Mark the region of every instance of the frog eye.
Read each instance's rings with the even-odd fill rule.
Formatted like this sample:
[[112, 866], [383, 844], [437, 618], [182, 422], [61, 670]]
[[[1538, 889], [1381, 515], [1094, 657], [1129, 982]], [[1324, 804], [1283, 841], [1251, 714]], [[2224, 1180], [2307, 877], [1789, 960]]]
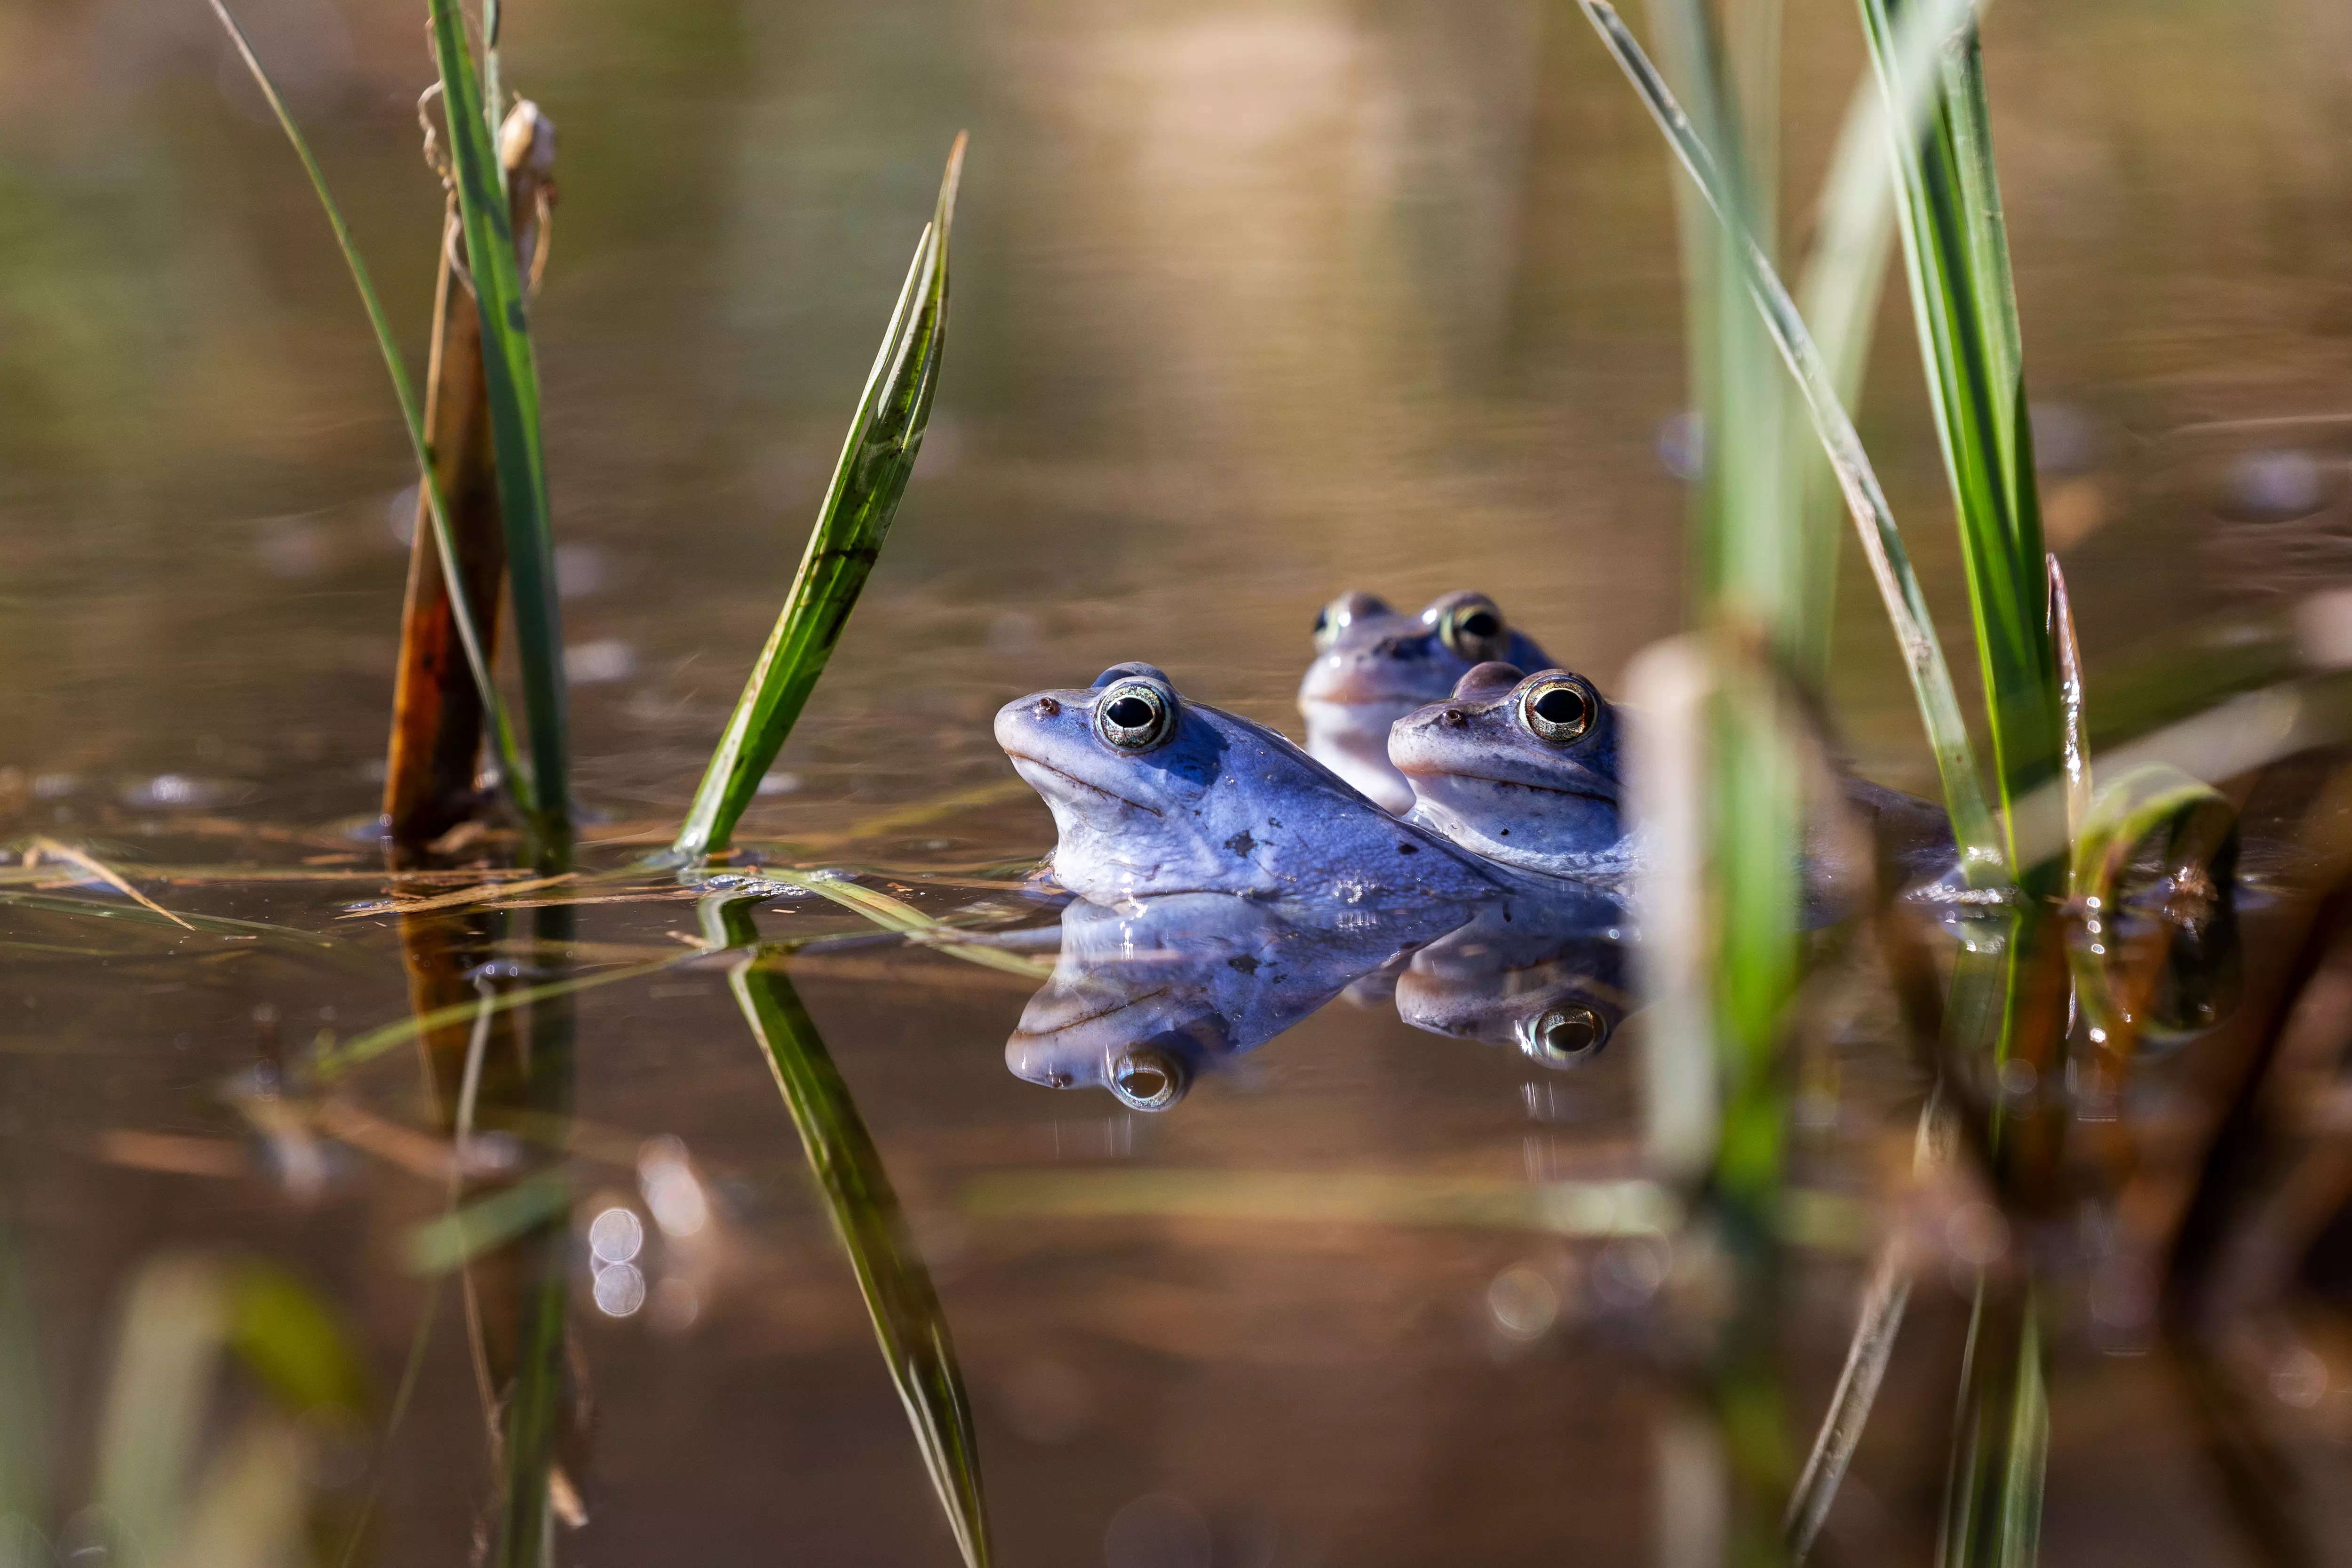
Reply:
[[1465, 595], [1446, 605], [1438, 616], [1437, 628], [1442, 642], [1457, 656], [1475, 664], [1504, 658], [1508, 638], [1507, 626], [1498, 607], [1481, 595]]
[[1147, 751], [1165, 742], [1174, 731], [1177, 710], [1174, 694], [1153, 683], [1129, 679], [1113, 686], [1103, 694], [1095, 706], [1095, 728], [1103, 741], [1117, 749], [1132, 752]]
[[1108, 1084], [1114, 1096], [1131, 1110], [1152, 1112], [1169, 1109], [1183, 1098], [1189, 1088], [1189, 1074], [1179, 1059], [1147, 1045], [1130, 1048], [1113, 1060]]
[[1592, 1008], [1578, 1004], [1568, 1004], [1550, 1008], [1518, 1027], [1519, 1047], [1528, 1058], [1550, 1067], [1566, 1067], [1591, 1057], [1606, 1044], [1611, 1032], [1608, 1023]]
[[1573, 680], [1557, 679], [1531, 685], [1521, 697], [1519, 707], [1523, 723], [1536, 737], [1556, 745], [1574, 742], [1589, 731], [1595, 717], [1595, 700], [1582, 686]]
[[1314, 626], [1314, 645], [1318, 652], [1327, 651], [1346, 629], [1360, 617], [1390, 614], [1389, 606], [1373, 595], [1359, 591], [1351, 591], [1338, 597], [1319, 609]]

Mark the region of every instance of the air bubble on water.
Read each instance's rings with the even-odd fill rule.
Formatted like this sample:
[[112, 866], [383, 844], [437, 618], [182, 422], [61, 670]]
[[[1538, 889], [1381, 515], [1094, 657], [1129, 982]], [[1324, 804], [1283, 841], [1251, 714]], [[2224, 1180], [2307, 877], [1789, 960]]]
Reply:
[[639, 666], [634, 647], [619, 639], [602, 638], [567, 647], [564, 654], [564, 670], [567, 682], [572, 685], [614, 684], [634, 678]]
[[2272, 1365], [2267, 1381], [2273, 1395], [2282, 1403], [2297, 1409], [2312, 1409], [2326, 1396], [2330, 1381], [2326, 1361], [2305, 1346], [2294, 1346], [2281, 1355]]
[[412, 484], [394, 493], [386, 503], [386, 523], [392, 535], [402, 547], [413, 547], [419, 501], [419, 485]]
[[633, 1264], [623, 1262], [609, 1265], [597, 1270], [593, 1289], [593, 1298], [598, 1308], [607, 1315], [617, 1318], [632, 1315], [643, 1305], [646, 1295], [646, 1285], [642, 1272]]
[[1694, 411], [1681, 411], [1664, 417], [1656, 427], [1654, 445], [1659, 460], [1671, 476], [1685, 481], [1695, 481], [1702, 476], [1706, 462], [1706, 431], [1702, 416]]
[[589, 1228], [589, 1241], [592, 1252], [601, 1261], [611, 1264], [625, 1263], [635, 1258], [644, 1243], [644, 1226], [634, 1210], [615, 1205], [604, 1210], [595, 1216]]
[[571, 543], [558, 546], [554, 552], [554, 564], [559, 597], [567, 600], [588, 597], [604, 590], [612, 577], [610, 554], [601, 546], [589, 543]]
[[702, 1185], [689, 1165], [684, 1142], [672, 1136], [665, 1135], [646, 1141], [639, 1152], [638, 1166], [641, 1193], [658, 1226], [669, 1237], [687, 1237], [701, 1232], [709, 1219], [709, 1203]]
[[1508, 1267], [1496, 1276], [1486, 1290], [1486, 1304], [1496, 1328], [1510, 1338], [1525, 1342], [1536, 1341], [1551, 1329], [1557, 1320], [1560, 1305], [1559, 1292], [1550, 1280], [1534, 1268], [1523, 1263]]
[[2231, 498], [2240, 510], [2262, 521], [2284, 521], [2316, 511], [2325, 501], [2325, 477], [2318, 460], [2308, 451], [2287, 449], [2243, 453], [2231, 463], [2228, 480]]

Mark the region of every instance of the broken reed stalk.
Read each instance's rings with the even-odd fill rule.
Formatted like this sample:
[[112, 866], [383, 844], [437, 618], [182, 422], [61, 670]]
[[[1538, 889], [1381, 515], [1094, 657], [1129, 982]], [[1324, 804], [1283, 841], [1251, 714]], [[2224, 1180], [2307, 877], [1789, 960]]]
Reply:
[[[469, 815], [485, 714], [469, 667], [433, 534], [430, 498], [420, 485], [403, 625], [383, 809], [384, 825], [395, 858], [407, 861]], [[449, 512], [450, 540], [467, 603], [479, 607], [483, 657], [494, 660], [506, 559], [482, 356], [479, 316], [458, 258], [461, 230], [455, 193], [449, 195], [442, 237], [425, 414], [434, 473]], [[526, 100], [509, 114], [499, 140], [519, 267], [534, 284], [544, 263], [541, 216], [553, 193], [554, 127]], [[428, 160], [439, 163], [433, 121], [425, 116]]]
[[465, 254], [481, 330], [482, 359], [501, 520], [506, 539], [516, 646], [529, 731], [531, 770], [527, 792], [520, 778], [510, 782], [530, 819], [532, 861], [543, 869], [563, 869], [572, 850], [567, 694], [563, 678], [562, 623], [554, 581], [553, 545], [541, 415], [541, 392], [522, 270], [518, 264], [502, 164], [460, 17], [450, 0], [427, 0], [452, 177], [466, 242]]

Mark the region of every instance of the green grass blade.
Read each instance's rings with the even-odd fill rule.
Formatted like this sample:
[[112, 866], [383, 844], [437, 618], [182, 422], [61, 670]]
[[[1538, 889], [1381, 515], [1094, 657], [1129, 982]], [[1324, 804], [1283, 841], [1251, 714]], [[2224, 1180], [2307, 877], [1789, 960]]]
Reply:
[[690, 863], [727, 847], [732, 829], [786, 739], [821, 675], [875, 564], [914, 467], [933, 398], [946, 329], [949, 286], [949, 235], [966, 140], [960, 134], [950, 155], [932, 220], [924, 231], [783, 609], [711, 758], [671, 853]]
[[2030, 1568], [2035, 1563], [2048, 1456], [2049, 1416], [2036, 1293], [2030, 1286], [1995, 1287], [1980, 1282], [1975, 1302], [1953, 1430], [1945, 1512], [1937, 1561], [1944, 1568]]
[[514, 733], [488, 665], [478, 619], [466, 595], [463, 578], [458, 573], [446, 503], [433, 467], [418, 400], [367, 269], [315, 156], [237, 23], [219, 0], [209, 1], [302, 164], [322, 206], [363, 304], [389, 374], [419, 469], [421, 486], [428, 500], [435, 542], [463, 649], [488, 719], [494, 745], [511, 792], [527, 814], [534, 807], [529, 780], [519, 768]]
[[1923, 355], [1958, 517], [2008, 852], [2016, 866], [2018, 841], [2034, 831], [2017, 817], [2021, 803], [2063, 767], [2060, 679], [2046, 613], [2048, 588], [2013, 287], [1993, 163], [1980, 53], [1973, 26], [1965, 30], [1926, 69], [1896, 58], [1888, 0], [1861, 0], [1864, 28], [1884, 90], [1892, 101], [1924, 92], [1936, 103], [1923, 135], [1893, 138], [1905, 200], [1904, 247]]
[[908, 937], [912, 941], [973, 963], [1025, 978], [1043, 981], [1051, 977], [1053, 967], [1037, 960], [981, 943], [955, 941], [957, 928], [888, 895], [863, 886], [838, 874], [812, 874], [771, 867], [762, 868], [757, 881], [779, 883], [809, 890], [863, 917], [882, 929]]
[[[1853, 95], [1815, 208], [1815, 239], [1794, 293], [1830, 372], [1832, 387], [1843, 406], [1855, 407], [1861, 395], [1888, 260], [1895, 243], [1895, 187], [1890, 175], [1886, 97], [1873, 72], [1866, 72]], [[1922, 0], [1906, 10], [1896, 23], [1895, 50], [1907, 80], [1927, 70], [1943, 42], [1987, 7], [1971, 0]], [[1807, 530], [1816, 553], [1807, 565], [1805, 642], [1798, 651], [1800, 666], [1816, 679], [1828, 668], [1839, 530]], [[1837, 504], [1835, 476], [1813, 442], [1795, 458], [1801, 515], [1810, 520]], [[1903, 105], [1912, 117], [1906, 132], [1916, 138], [1932, 104], [1925, 92], [1912, 94]]]
[[[1752, 237], [1742, 236], [1737, 247], [1749, 291], [1783, 360], [1794, 375], [1844, 496], [1897, 637], [1937, 762], [1964, 867], [1974, 886], [2005, 880], [2008, 862], [1982, 789], [1958, 700], [1927, 606], [1891, 510], [1822, 355], [1779, 278]], [[1633, 83], [1720, 222], [1730, 224], [1736, 212], [1713, 157], [1656, 70], [1606, 0], [1580, 0], [1580, 5]]]
[[[929, 1476], [967, 1568], [983, 1568], [992, 1555], [972, 1418], [945, 1315], [878, 1153], [848, 1088], [786, 974], [746, 958], [730, 972], [730, 984], [745, 1019], [766, 1053], [835, 1229], [853, 1268], [890, 1376], [898, 1390]], [[705, 942], [713, 948], [757, 945], [749, 900], [721, 894], [703, 901]]]
[[481, 324], [482, 356], [501, 512], [506, 533], [518, 654], [530, 729], [534, 825], [541, 856], [561, 855], [569, 839], [568, 700], [541, 424], [539, 381], [528, 319], [528, 300], [514, 249], [501, 165], [454, 0], [428, 0], [454, 179], [466, 240], [466, 256]]

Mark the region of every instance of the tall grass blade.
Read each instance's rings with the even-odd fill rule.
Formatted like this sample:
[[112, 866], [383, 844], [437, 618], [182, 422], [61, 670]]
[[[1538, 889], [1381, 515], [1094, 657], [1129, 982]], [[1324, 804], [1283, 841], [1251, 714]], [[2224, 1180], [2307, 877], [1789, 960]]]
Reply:
[[512, 728], [492, 678], [479, 617], [466, 597], [451, 532], [447, 503], [437, 481], [417, 399], [370, 275], [315, 156], [242, 30], [221, 0], [208, 0], [299, 159], [320, 202], [365, 309], [392, 383], [419, 470], [421, 489], [430, 501], [434, 534], [445, 582], [451, 584], [452, 607], [463, 649], [489, 722], [493, 740], [510, 789], [526, 812], [533, 807], [529, 780], [520, 769]]
[[[1986, 802], [1965, 722], [1933, 623], [1888, 503], [1846, 411], [1837, 396], [1832, 374], [1776, 272], [1752, 237], [1734, 235], [1747, 286], [1785, 363], [1793, 374], [1832, 466], [1896, 635], [1934, 753], [1966, 872], [1972, 885], [1996, 884], [2009, 877], [2002, 839]], [[1738, 210], [1709, 150], [1664, 82], [1607, 0], [1578, 0], [1722, 224], [1737, 226]]]
[[[1896, 241], [1896, 185], [1891, 175], [1886, 98], [1873, 71], [1865, 73], [1851, 100], [1815, 207], [1815, 238], [1794, 293], [1831, 374], [1832, 389], [1849, 410], [1861, 396], [1888, 259]], [[1814, 680], [1825, 670], [1833, 623], [1832, 607], [1840, 530], [1808, 528], [1807, 609], [1797, 664]], [[1894, 54], [1906, 64], [1905, 80], [1925, 71], [1946, 39], [1987, 8], [1972, 0], [1917, 0], [1897, 18]], [[1801, 515], [1811, 519], [1838, 503], [1835, 476], [1815, 442], [1804, 442], [1794, 462]], [[1927, 93], [1910, 94], [1903, 107], [1913, 115], [1906, 133], [1916, 136], [1932, 104]]]
[[483, 367], [509, 563], [518, 653], [530, 733], [532, 812], [540, 858], [561, 860], [569, 850], [568, 703], [540, 413], [540, 391], [523, 280], [517, 258], [501, 163], [454, 0], [428, 0], [454, 180], [466, 240], [466, 255], [481, 325]]
[[915, 464], [934, 395], [947, 323], [950, 228], [967, 139], [960, 133], [950, 152], [932, 218], [921, 238], [784, 606], [719, 741], [670, 853], [689, 864], [727, 847], [733, 827], [782, 747], [833, 652], [877, 558]]
[[1924, 135], [1893, 139], [1906, 203], [1905, 249], [1921, 345], [1958, 512], [2008, 850], [2012, 866], [2045, 891], [2055, 873], [2016, 865], [2017, 840], [2032, 831], [2017, 818], [2020, 804], [2063, 768], [2060, 680], [2046, 610], [2049, 590], [2021, 361], [2021, 342], [1991, 146], [1980, 50], [1974, 27], [1965, 29], [1925, 71], [1895, 58], [1890, 0], [1860, 0], [1864, 28], [1884, 89], [1892, 100], [1925, 91], [1936, 105]]
[[2036, 1557], [2048, 1456], [2049, 1423], [2042, 1344], [2033, 1289], [2030, 1286], [1995, 1287], [1986, 1281], [1978, 1289], [1956, 1415], [1944, 1521], [1937, 1551], [1938, 1568], [2032, 1568]]
[[[890, 1375], [898, 1391], [933, 1485], [967, 1568], [983, 1568], [992, 1555], [972, 1418], [946, 1318], [877, 1151], [848, 1089], [787, 975], [748, 956], [730, 971], [730, 984], [753, 1035], [765, 1050], [839, 1239], [849, 1258]], [[751, 900], [721, 894], [704, 900], [702, 910], [705, 942], [712, 949], [756, 947]]]

